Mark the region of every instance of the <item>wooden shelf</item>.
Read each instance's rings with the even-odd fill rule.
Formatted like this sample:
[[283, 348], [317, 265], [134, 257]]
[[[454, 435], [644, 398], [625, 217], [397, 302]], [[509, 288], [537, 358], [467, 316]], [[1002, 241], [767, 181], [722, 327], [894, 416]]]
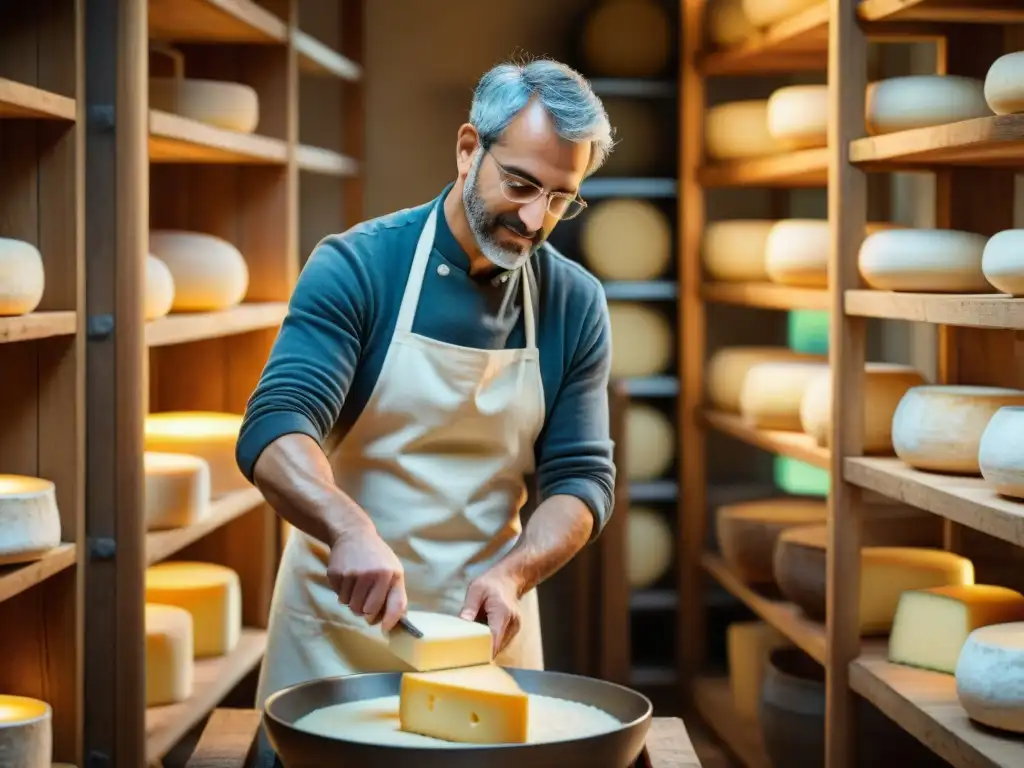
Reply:
[[74, 99], [11, 80], [0, 77], [0, 118], [4, 119], [9, 118], [52, 119], [70, 121], [76, 120], [76, 103]]
[[222, 129], [176, 115], [156, 110], [150, 110], [149, 127], [150, 132], [149, 145], [150, 161], [157, 163], [191, 163], [286, 164], [288, 155], [287, 144], [281, 140]]
[[1011, 329], [1024, 329], [1024, 299], [1017, 299], [1001, 294], [940, 294], [906, 293], [858, 289], [846, 291], [844, 301], [845, 310], [848, 315], [901, 320], [970, 327]]
[[242, 515], [251, 511], [263, 503], [263, 496], [256, 487], [232, 493], [213, 501], [207, 517], [197, 524], [182, 528], [148, 532], [146, 538], [146, 560], [150, 565], [170, 557], [191, 544], [197, 541]]
[[1001, 167], [1024, 167], [1024, 113], [977, 118], [938, 126], [915, 129], [855, 140], [850, 145], [850, 161], [872, 170], [887, 170], [905, 168], [920, 170], [920, 166], [967, 165], [995, 165]]
[[736, 414], [711, 411], [704, 411], [702, 420], [708, 426], [745, 443], [779, 455], [802, 461], [821, 468], [828, 469], [830, 460], [829, 451], [817, 445], [813, 438], [801, 432], [795, 432], [771, 430], [761, 430], [748, 426], [740, 415]]
[[61, 544], [36, 561], [28, 563], [0, 566], [0, 602], [5, 601], [46, 580], [58, 573], [74, 565], [76, 561], [76, 548], [74, 544]]
[[361, 80], [363, 74], [360, 66], [310, 35], [301, 31], [295, 31], [293, 39], [293, 44], [298, 54], [300, 71], [304, 74], [319, 76], [334, 77], [344, 80], [354, 82]]
[[7, 317], [0, 317], [0, 343], [18, 342], [62, 336], [70, 336], [75, 334], [77, 329], [77, 317], [75, 312], [67, 311], [65, 312], [36, 312], [21, 316]]
[[785, 286], [772, 283], [706, 283], [701, 286], [701, 296], [705, 302], [736, 305], [754, 308], [785, 310], [830, 310], [831, 300], [828, 290]]
[[223, 337], [278, 327], [286, 316], [288, 306], [286, 302], [269, 302], [263, 303], [242, 304], [227, 310], [216, 312], [184, 313], [172, 314], [146, 323], [145, 337], [147, 346], [156, 347]]
[[148, 0], [149, 38], [179, 42], [230, 43], [284, 43], [287, 38], [287, 23], [251, 0]]
[[736, 711], [728, 677], [705, 677], [695, 680], [695, 701], [698, 714], [724, 744], [740, 761], [745, 768], [773, 768], [766, 753], [761, 734], [761, 729], [758, 723], [739, 716]]
[[828, 149], [810, 149], [746, 160], [708, 163], [698, 170], [698, 180], [704, 187], [745, 187], [758, 185], [787, 188], [821, 187], [827, 185]]
[[1024, 7], [1016, 0], [985, 0], [977, 2], [970, 0], [861, 0], [857, 8], [860, 18], [866, 21], [880, 21], [893, 22], [916, 21], [948, 23], [987, 24], [1009, 24], [1024, 23]]
[[296, 160], [300, 170], [329, 176], [346, 177], [356, 175], [359, 171], [359, 164], [354, 160], [331, 150], [304, 145], [300, 145], [296, 150]]

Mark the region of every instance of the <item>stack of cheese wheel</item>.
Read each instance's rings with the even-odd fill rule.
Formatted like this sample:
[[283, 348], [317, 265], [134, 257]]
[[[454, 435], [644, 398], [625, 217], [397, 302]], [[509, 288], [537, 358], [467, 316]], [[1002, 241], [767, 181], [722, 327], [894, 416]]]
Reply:
[[51, 768], [52, 760], [52, 709], [48, 703], [34, 698], [14, 695], [0, 695], [0, 756], [3, 766], [13, 768]]
[[786, 19], [816, 4], [817, 0], [743, 0], [743, 8], [745, 16], [755, 27], [762, 28], [770, 26]]
[[826, 364], [828, 359], [824, 356], [798, 352], [784, 347], [762, 346], [738, 346], [719, 349], [709, 359], [706, 368], [707, 397], [710, 405], [715, 409], [734, 413], [741, 411], [741, 395], [748, 373], [753, 367], [762, 363], [775, 362], [812, 362]]
[[184, 527], [200, 522], [208, 513], [212, 496], [210, 466], [206, 460], [198, 456], [180, 453], [166, 453], [147, 451], [144, 455], [145, 487], [144, 491], [145, 507], [145, 519], [147, 530], [157, 530]]
[[639, 303], [629, 302], [609, 302], [609, 316], [613, 350], [611, 366], [611, 377], [617, 378], [650, 376], [662, 373], [672, 361], [674, 340], [671, 326], [663, 313], [653, 308]]
[[1016, 114], [1024, 113], [1024, 50], [1003, 55], [996, 59], [988, 70], [984, 84], [984, 96], [991, 111], [997, 115]]
[[767, 130], [774, 140], [783, 150], [797, 150], [822, 147], [827, 146], [828, 115], [829, 111], [828, 89], [827, 85], [795, 85], [781, 88], [773, 92], [767, 103]]
[[192, 695], [194, 683], [194, 626], [192, 614], [184, 608], [173, 605], [148, 602], [145, 606], [145, 626], [146, 706], [163, 706], [183, 702]]
[[[828, 220], [798, 219], [784, 219], [775, 223], [767, 235], [764, 250], [764, 268], [769, 279], [778, 284], [796, 287], [817, 288], [827, 288], [829, 276], [830, 230]], [[866, 234], [902, 228], [896, 224], [872, 222], [866, 226]]]
[[712, 222], [706, 227], [702, 240], [702, 261], [709, 279], [727, 282], [758, 282], [768, 280], [765, 262], [765, 250], [768, 237], [775, 223], [773, 220], [754, 220], [741, 219]]
[[36, 246], [23, 241], [0, 237], [0, 316], [19, 316], [27, 314], [35, 310], [42, 300], [45, 284], [45, 276], [42, 256]]
[[171, 113], [220, 128], [245, 133], [254, 133], [259, 121], [259, 101], [257, 92], [250, 86], [234, 82], [183, 77], [179, 72], [170, 77], [151, 77], [149, 81], [149, 103], [151, 108]]
[[601, 0], [585, 21], [583, 33], [582, 52], [589, 71], [593, 76], [642, 78], [658, 76], [668, 66], [672, 48], [673, 25], [664, 8], [655, 0]]
[[145, 575], [145, 598], [147, 603], [174, 606], [185, 610], [191, 615], [193, 628], [193, 649], [194, 659], [222, 656], [234, 650], [241, 638], [242, 614], [240, 579], [235, 571], [222, 565], [210, 563], [169, 561], [149, 567]]
[[[899, 403], [910, 388], [926, 384], [924, 377], [913, 367], [905, 365], [869, 362], [865, 365], [863, 404], [863, 453], [868, 454], [887, 454], [892, 452], [892, 420]], [[827, 370], [817, 376], [806, 388], [800, 408], [801, 425], [804, 432], [814, 438], [818, 445], [826, 448], [830, 446], [832, 415], [832, 373]]]
[[900, 131], [947, 124], [992, 115], [985, 98], [983, 81], [961, 76], [935, 74], [898, 77], [870, 83], [867, 88], [865, 111], [867, 133], [879, 135]]
[[786, 637], [763, 621], [731, 622], [727, 630], [727, 655], [731, 692], [737, 716], [749, 721], [754, 720], [758, 717], [760, 695], [768, 657], [773, 649], [793, 646]]
[[195, 456], [205, 461], [209, 468], [211, 497], [216, 498], [225, 494], [250, 488], [250, 484], [238, 467], [235, 456], [235, 447], [243, 418], [237, 414], [195, 411], [151, 413], [145, 421], [145, 450], [149, 452], [183, 454]]
[[871, 233], [863, 240], [858, 257], [858, 266], [861, 277], [868, 286], [877, 290], [919, 292], [951, 292], [956, 293], [993, 292], [981, 266], [987, 238], [979, 234], [955, 230], [894, 228]]
[[728, 47], [737, 46], [753, 36], [758, 31], [745, 15], [742, 0], [711, 0], [707, 6], [706, 18], [708, 39], [718, 47]]
[[1024, 229], [1013, 229], [1000, 232], [989, 238], [983, 250], [981, 266], [985, 279], [997, 290], [1015, 297], [1024, 297]]
[[647, 200], [617, 199], [598, 204], [582, 226], [580, 246], [584, 261], [597, 277], [607, 280], [651, 280], [662, 276], [670, 266], [672, 250], [672, 235], [670, 223], [664, 213]]
[[740, 412], [745, 422], [756, 429], [797, 431], [801, 430], [800, 408], [807, 387], [821, 372], [829, 370], [826, 362], [808, 362], [776, 361], [758, 363], [749, 369], [744, 379], [740, 397]]
[[662, 412], [650, 405], [643, 403], [631, 403], [626, 412], [625, 439], [626, 466], [629, 479], [633, 481], [649, 481], [663, 476], [669, 469], [675, 456], [675, 435], [671, 422]]
[[174, 282], [172, 274], [166, 264], [151, 254], [147, 254], [146, 262], [144, 308], [144, 319], [148, 321], [157, 319], [166, 316], [172, 309], [174, 298]]
[[896, 455], [905, 463], [916, 469], [953, 474], [980, 475], [979, 449], [982, 436], [995, 413], [1003, 406], [1024, 406], [1024, 391], [997, 387], [953, 385], [929, 385], [910, 388], [900, 401], [892, 419], [892, 440]]
[[0, 475], [0, 561], [0, 565], [28, 562], [40, 559], [50, 550], [60, 544], [62, 530], [54, 485], [50, 480], [20, 475]]
[[991, 418], [981, 437], [978, 456], [980, 472], [985, 480], [996, 493], [1015, 499], [1024, 500], [1024, 410], [1022, 406], [1005, 406], [997, 410]]
[[631, 507], [628, 512], [627, 525], [627, 581], [633, 589], [643, 589], [651, 586], [664, 576], [671, 564], [673, 552], [673, 537], [671, 529], [663, 517], [655, 510], [643, 507]]
[[954, 673], [958, 700], [969, 718], [988, 727], [1012, 733], [1024, 733], [1024, 718], [1020, 715], [1024, 707], [1024, 622], [1018, 621], [980, 627], [969, 634], [960, 652]]
[[605, 97], [603, 102], [611, 124], [615, 128], [616, 142], [613, 150], [598, 173], [604, 176], [647, 176], [657, 172], [659, 148], [665, 145], [662, 129], [662, 122], [652, 102], [634, 98], [618, 97]]
[[235, 306], [243, 300], [248, 289], [249, 277], [247, 265], [242, 255], [236, 247], [224, 239], [203, 233], [168, 230], [159, 230], [150, 232], [150, 250], [169, 268], [174, 286], [172, 312], [219, 311]]
[[709, 158], [717, 160], [736, 160], [767, 156], [779, 151], [780, 147], [768, 131], [767, 122], [767, 99], [724, 102], [707, 109], [705, 117], [705, 149]]

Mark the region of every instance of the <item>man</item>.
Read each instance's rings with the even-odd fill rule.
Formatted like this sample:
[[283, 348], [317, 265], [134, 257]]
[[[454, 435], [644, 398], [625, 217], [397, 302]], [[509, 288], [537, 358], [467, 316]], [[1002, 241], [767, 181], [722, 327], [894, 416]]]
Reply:
[[[381, 639], [410, 608], [445, 613], [488, 623], [499, 664], [543, 669], [536, 587], [597, 536], [611, 512], [615, 474], [608, 420], [607, 389], [611, 349], [607, 308], [602, 288], [584, 269], [554, 252], [544, 241], [558, 222], [582, 212], [579, 185], [604, 162], [612, 142], [607, 114], [585, 80], [564, 65], [542, 59], [524, 65], [502, 64], [484, 75], [474, 93], [469, 122], [457, 131], [457, 180], [425, 205], [366, 222], [318, 244], [302, 273], [278, 338], [246, 412], [237, 448], [238, 464], [280, 515], [297, 528], [288, 541], [274, 591], [266, 656], [261, 670], [258, 701], [287, 686], [325, 676], [402, 668]], [[526, 498], [525, 476], [536, 473], [541, 501], [523, 532], [518, 514]]]

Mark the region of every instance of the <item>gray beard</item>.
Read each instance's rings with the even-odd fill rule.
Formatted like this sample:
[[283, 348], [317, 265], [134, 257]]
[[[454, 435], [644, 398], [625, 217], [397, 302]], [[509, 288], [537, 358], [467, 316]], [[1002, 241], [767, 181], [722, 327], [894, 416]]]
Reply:
[[479, 152], [471, 165], [464, 187], [462, 196], [469, 227], [482, 254], [495, 265], [505, 270], [515, 270], [522, 266], [532, 255], [538, 246], [530, 246], [522, 248], [506, 245], [497, 240], [496, 235], [498, 224], [497, 219], [486, 210], [485, 204], [477, 189], [478, 174], [484, 152]]

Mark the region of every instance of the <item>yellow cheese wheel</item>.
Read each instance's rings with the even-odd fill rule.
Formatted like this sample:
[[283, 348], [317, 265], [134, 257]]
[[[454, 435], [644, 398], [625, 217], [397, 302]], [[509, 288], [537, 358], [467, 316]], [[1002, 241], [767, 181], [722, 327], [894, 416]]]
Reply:
[[151, 77], [149, 81], [149, 105], [153, 109], [172, 113], [217, 127], [245, 133], [252, 133], [256, 129], [259, 119], [259, 104], [258, 95], [254, 88], [245, 84], [207, 79], [166, 77]]
[[670, 266], [672, 253], [672, 229], [667, 217], [657, 206], [645, 200], [617, 199], [603, 202], [597, 205], [584, 222], [580, 238], [580, 246], [585, 264], [602, 280], [650, 280], [662, 276]]
[[958, 656], [955, 672], [956, 691], [959, 702], [970, 719], [991, 728], [1017, 734], [1024, 733], [1024, 622], [1017, 621], [990, 625], [975, 629], [968, 636]]
[[716, 535], [722, 557], [731, 570], [745, 583], [769, 585], [774, 582], [773, 561], [776, 539], [788, 527], [826, 522], [827, 518], [827, 503], [819, 499], [792, 497], [784, 497], [742, 502], [719, 507], [716, 512]]
[[797, 431], [801, 429], [800, 412], [802, 399], [807, 387], [819, 373], [829, 370], [826, 362], [763, 362], [750, 367], [745, 378], [740, 395], [740, 413], [750, 426], [760, 429]]
[[0, 695], [0, 757], [3, 765], [13, 768], [50, 768], [52, 761], [52, 708], [47, 702], [30, 697], [14, 695]]
[[980, 471], [983, 477], [995, 492], [1010, 497], [1024, 500], [1024, 410], [1022, 406], [1005, 406], [998, 409], [992, 416], [981, 437], [978, 457]]
[[989, 108], [997, 115], [1024, 113], [1024, 50], [1005, 54], [996, 59], [989, 68], [984, 83], [984, 95]]
[[144, 319], [148, 321], [160, 318], [168, 314], [173, 304], [174, 296], [174, 281], [170, 271], [166, 264], [152, 254], [148, 254], [146, 260], [144, 307]]
[[730, 622], [727, 631], [727, 652], [730, 686], [736, 714], [750, 722], [758, 719], [762, 685], [770, 652], [776, 648], [791, 647], [792, 643], [776, 629], [762, 621]]
[[[871, 362], [866, 364], [864, 378], [863, 413], [863, 450], [865, 454], [887, 454], [892, 452], [891, 428], [893, 415], [906, 392], [912, 387], [927, 384], [924, 378], [914, 367], [903, 365]], [[805, 391], [800, 410], [801, 425], [804, 432], [812, 437], [821, 447], [830, 447], [832, 407], [832, 373], [826, 370], [814, 378]]]
[[626, 464], [629, 479], [635, 481], [646, 481], [662, 477], [671, 467], [675, 454], [675, 433], [670, 420], [662, 412], [650, 405], [644, 403], [634, 402], [629, 405], [626, 414], [625, 444]]
[[827, 136], [829, 105], [827, 85], [795, 85], [781, 88], [773, 92], [767, 102], [767, 124], [769, 133], [780, 146], [787, 150], [797, 150], [827, 146]]
[[716, 350], [709, 359], [705, 370], [707, 398], [711, 406], [716, 409], [734, 413], [740, 411], [741, 403], [741, 393], [749, 370], [756, 365], [767, 362], [809, 362], [828, 363], [825, 356], [798, 352], [788, 348], [773, 346], [733, 346]]
[[145, 486], [144, 487], [146, 530], [157, 530], [188, 526], [200, 522], [208, 512], [211, 495], [210, 467], [206, 461], [198, 456], [176, 453], [163, 453], [146, 451], [144, 456]]
[[672, 22], [662, 6], [653, 0], [603, 0], [588, 16], [584, 24], [582, 46], [583, 55], [590, 75], [612, 77], [652, 77], [662, 73], [669, 63], [674, 29]]
[[955, 474], [980, 475], [979, 448], [982, 436], [991, 418], [1002, 406], [1024, 406], [1024, 391], [997, 387], [954, 385], [929, 385], [910, 388], [902, 398], [894, 414], [892, 424], [892, 441], [897, 456], [910, 466], [918, 469]]
[[810, 7], [821, 0], [743, 0], [743, 9], [746, 16], [755, 27], [766, 27], [785, 20]]
[[665, 145], [663, 122], [652, 102], [634, 98], [609, 96], [602, 99], [611, 124], [615, 130], [615, 146], [598, 173], [603, 176], [641, 176], [656, 175], [659, 169], [659, 148]]
[[768, 276], [765, 267], [765, 248], [767, 239], [775, 222], [771, 220], [724, 220], [710, 223], [705, 229], [702, 241], [702, 262], [710, 279], [729, 282], [755, 282], [768, 280]]
[[609, 302], [609, 315], [612, 343], [611, 377], [617, 378], [651, 376], [662, 373], [669, 365], [673, 357], [674, 339], [672, 329], [665, 315], [650, 306], [632, 302]]
[[977, 79], [959, 76], [931, 74], [897, 77], [869, 83], [866, 93], [866, 129], [869, 134], [877, 135], [956, 122], [993, 114], [986, 103], [983, 82]]
[[663, 577], [671, 565], [674, 549], [673, 532], [663, 516], [654, 510], [641, 507], [630, 507], [627, 519], [627, 580], [632, 588], [641, 589], [649, 587]]
[[145, 660], [146, 706], [162, 706], [186, 701], [192, 694], [194, 686], [194, 631], [192, 614], [186, 609], [173, 605], [146, 603], [145, 608]]
[[0, 316], [18, 316], [30, 313], [36, 309], [42, 300], [45, 284], [44, 264], [39, 250], [33, 245], [23, 241], [0, 237]]
[[746, 159], [768, 155], [778, 152], [781, 148], [768, 131], [767, 120], [767, 99], [755, 99], [722, 103], [708, 108], [705, 113], [705, 150], [709, 158], [720, 160]]
[[243, 416], [237, 414], [195, 411], [171, 411], [147, 415], [145, 423], [145, 450], [151, 452], [189, 454], [203, 459], [209, 466], [211, 482], [210, 495], [215, 498], [234, 491], [245, 490], [252, 487], [239, 468], [235, 456], [235, 448]]
[[709, 40], [719, 47], [730, 47], [739, 45], [754, 35], [758, 31], [744, 13], [742, 0], [710, 0], [706, 7], [707, 33]]
[[988, 240], [983, 250], [981, 267], [986, 280], [999, 291], [1018, 297], [1024, 296], [1024, 229], [1012, 229], [998, 232]]
[[0, 565], [28, 562], [40, 559], [45, 553], [60, 544], [62, 531], [54, 483], [45, 479], [22, 475], [0, 474]]
[[858, 264], [860, 275], [869, 287], [879, 290], [919, 292], [951, 292], [956, 293], [993, 292], [982, 270], [982, 260], [987, 239], [979, 234], [952, 230], [930, 229], [895, 229], [874, 232], [865, 238], [859, 251]]
[[150, 248], [153, 254], [166, 264], [171, 273], [175, 289], [172, 310], [176, 312], [203, 311], [220, 311], [236, 305], [245, 297], [249, 282], [247, 263], [236, 247], [224, 239], [203, 233], [168, 230], [158, 230], [150, 232]]
[[176, 606], [186, 610], [192, 615], [194, 658], [220, 656], [230, 653], [236, 646], [240, 638], [242, 623], [241, 587], [238, 574], [230, 568], [211, 563], [168, 561], [149, 567], [145, 574], [145, 602]]

